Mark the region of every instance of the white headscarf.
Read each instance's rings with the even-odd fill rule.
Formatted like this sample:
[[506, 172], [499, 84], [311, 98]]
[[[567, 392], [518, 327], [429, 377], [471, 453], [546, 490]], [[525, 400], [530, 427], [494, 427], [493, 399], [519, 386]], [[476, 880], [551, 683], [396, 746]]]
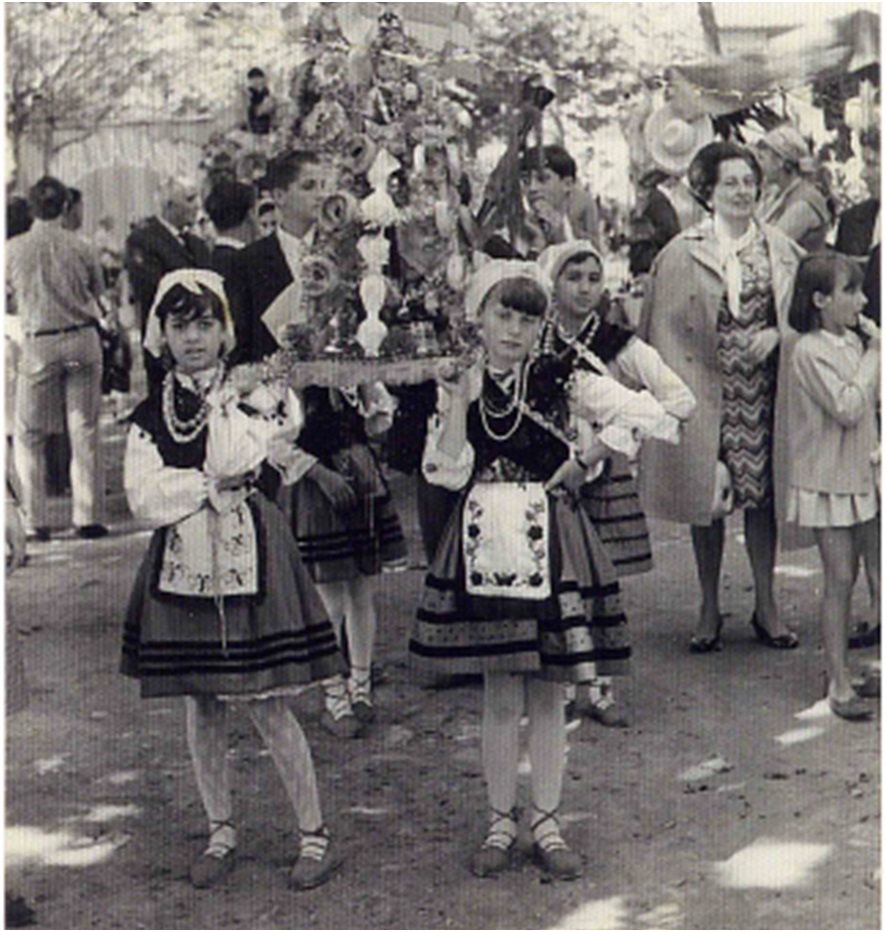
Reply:
[[172, 288], [179, 285], [195, 295], [201, 294], [201, 288], [208, 290], [217, 296], [220, 300], [223, 312], [223, 338], [222, 351], [224, 355], [230, 354], [236, 346], [235, 331], [222, 276], [212, 270], [196, 268], [182, 268], [166, 274], [160, 281], [148, 317], [143, 344], [146, 351], [156, 358], [160, 358], [165, 344], [163, 337], [161, 324], [157, 314], [158, 307]]
[[551, 284], [549, 278], [536, 262], [510, 259], [492, 259], [480, 267], [469, 280], [465, 295], [465, 316], [468, 321], [476, 321], [484, 301], [496, 285], [507, 280], [522, 279], [532, 281], [540, 287], [550, 302]]
[[591, 255], [597, 260], [603, 272], [604, 265], [603, 257], [597, 248], [589, 241], [581, 239], [548, 246], [543, 251], [539, 257], [538, 262], [542, 269], [548, 276], [553, 287], [555, 286], [558, 278], [566, 264], [575, 257], [581, 255]]

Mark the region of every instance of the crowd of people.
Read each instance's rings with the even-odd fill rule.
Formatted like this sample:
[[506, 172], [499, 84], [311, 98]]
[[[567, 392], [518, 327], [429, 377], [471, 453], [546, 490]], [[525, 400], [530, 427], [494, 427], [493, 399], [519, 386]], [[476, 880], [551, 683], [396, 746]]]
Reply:
[[[360, 737], [374, 720], [375, 579], [406, 567], [406, 543], [386, 477], [392, 466], [413, 473], [429, 568], [405, 649], [418, 666], [440, 676], [483, 675], [482, 760], [489, 805], [488, 831], [470, 859], [473, 873], [486, 878], [509, 867], [516, 838], [520, 720], [529, 717], [530, 822], [537, 858], [547, 873], [564, 881], [581, 876], [583, 859], [564, 840], [559, 822], [568, 701], [605, 726], [625, 725], [628, 716], [611, 678], [627, 672], [632, 647], [620, 593], [623, 579], [653, 569], [647, 515], [690, 526], [701, 602], [688, 650], [700, 655], [723, 650], [720, 581], [727, 514], [741, 510], [754, 587], [750, 626], [763, 647], [791, 651], [800, 641], [781, 613], [773, 576], [778, 546], [818, 546], [825, 577], [821, 616], [830, 709], [844, 720], [870, 719], [879, 680], [853, 674], [847, 649], [879, 643], [879, 135], [874, 129], [859, 138], [871, 198], [840, 213], [821, 184], [806, 139], [789, 123], [774, 127], [753, 148], [686, 124], [673, 114], [651, 127], [655, 174], [645, 179], [630, 256], [645, 298], [636, 320], [605, 286], [608, 258], [594, 198], [578, 179], [576, 162], [562, 145], [526, 146], [519, 162], [525, 222], [474, 243], [461, 314], [478, 339], [478, 351], [442, 362], [435, 382], [289, 387], [262, 364], [288, 343], [307, 257], [336, 180], [325, 152], [307, 147], [277, 153], [258, 183], [222, 176], [201, 192], [170, 180], [158, 193], [158, 213], [132, 229], [123, 255], [101, 257], [76, 233], [80, 192], [49, 176], [28, 190], [29, 230], [9, 204], [8, 285], [23, 329], [15, 390], [14, 451], [28, 533], [48, 541], [45, 446], [61, 398], [70, 439], [73, 524], [85, 540], [107, 533], [98, 428], [103, 360], [101, 333], [116, 327], [105, 293], [124, 264], [142, 338], [147, 392], [130, 417], [123, 478], [132, 514], [156, 528], [133, 587], [123, 630], [123, 673], [139, 680], [143, 697], [185, 696], [188, 745], [208, 823], [208, 842], [190, 870], [195, 888], [218, 885], [236, 863], [237, 838], [227, 763], [226, 711], [240, 702], [269, 749], [292, 804], [299, 839], [289, 884], [302, 890], [324, 883], [343, 861], [325, 823], [309, 744], [286, 698], [310, 682], [323, 689], [323, 726], [341, 740]], [[275, 111], [261, 71], [252, 70], [244, 123], [256, 135], [269, 132]], [[852, 629], [849, 600], [862, 562], [869, 583], [873, 621]], [[211, 220], [212, 244], [195, 233], [200, 209]], [[398, 236], [388, 233], [384, 263], [393, 264]]]

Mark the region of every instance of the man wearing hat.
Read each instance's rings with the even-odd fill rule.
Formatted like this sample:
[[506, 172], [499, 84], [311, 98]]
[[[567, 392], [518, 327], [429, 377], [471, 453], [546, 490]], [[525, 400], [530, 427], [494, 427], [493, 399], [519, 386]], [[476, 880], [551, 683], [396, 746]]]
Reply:
[[827, 199], [814, 181], [817, 173], [817, 166], [806, 140], [796, 128], [788, 124], [782, 124], [770, 130], [756, 143], [755, 152], [762, 169], [766, 186], [759, 205], [758, 216], [761, 221], [776, 226], [808, 252], [816, 252], [823, 249], [833, 221], [833, 213]]
[[703, 219], [705, 212], [690, 190], [686, 180], [686, 172], [695, 153], [715, 137], [711, 123], [706, 115], [688, 121], [668, 103], [649, 116], [644, 125], [643, 137], [652, 169], [643, 173], [638, 181], [638, 197], [632, 216], [632, 228], [629, 260], [631, 273], [635, 276], [648, 273], [659, 251], [678, 233]]

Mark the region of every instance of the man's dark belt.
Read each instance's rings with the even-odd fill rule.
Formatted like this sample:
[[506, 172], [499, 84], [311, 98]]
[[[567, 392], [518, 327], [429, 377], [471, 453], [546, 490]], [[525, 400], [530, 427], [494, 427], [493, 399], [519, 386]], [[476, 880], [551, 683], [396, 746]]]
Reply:
[[89, 322], [87, 323], [58, 328], [40, 330], [31, 334], [27, 334], [28, 337], [38, 337], [63, 334], [77, 331], [89, 328], [93, 328], [97, 326], [97, 322]]

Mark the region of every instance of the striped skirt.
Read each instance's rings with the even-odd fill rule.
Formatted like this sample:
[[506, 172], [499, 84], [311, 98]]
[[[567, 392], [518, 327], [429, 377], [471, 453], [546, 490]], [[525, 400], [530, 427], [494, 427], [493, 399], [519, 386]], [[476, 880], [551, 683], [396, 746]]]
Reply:
[[651, 542], [646, 519], [639, 497], [635, 480], [626, 457], [614, 454], [604, 474], [596, 480], [583, 486], [581, 494], [581, 504], [594, 525], [619, 577], [641, 574], [650, 570], [653, 565]]
[[259, 541], [259, 590], [256, 595], [225, 597], [220, 610], [213, 598], [172, 595], [158, 591], [157, 583], [165, 546], [165, 528], [156, 531], [135, 580], [124, 625], [121, 673], [139, 679], [143, 697], [201, 694], [250, 697], [320, 680], [342, 671], [344, 664], [325, 608], [303, 564], [296, 544], [279, 509], [257, 494], [248, 499]]
[[293, 486], [290, 502], [292, 528], [305, 564], [314, 581], [321, 583], [346, 580], [362, 575], [376, 575], [386, 568], [399, 568], [406, 565], [407, 545], [389, 490], [371, 450], [365, 446], [354, 446], [336, 456], [334, 465], [339, 473], [350, 482], [358, 502], [354, 508], [341, 512], [335, 509], [316, 483], [307, 477]]
[[626, 618], [622, 608], [618, 579], [596, 532], [582, 509], [560, 497], [550, 496], [550, 565], [553, 594], [543, 601], [472, 596], [466, 592], [461, 527], [464, 498], [449, 521], [427, 576], [408, 646], [418, 667], [440, 674], [467, 674], [489, 672], [536, 672], [546, 678], [574, 682], [587, 681], [596, 675], [626, 674], [630, 655]]

